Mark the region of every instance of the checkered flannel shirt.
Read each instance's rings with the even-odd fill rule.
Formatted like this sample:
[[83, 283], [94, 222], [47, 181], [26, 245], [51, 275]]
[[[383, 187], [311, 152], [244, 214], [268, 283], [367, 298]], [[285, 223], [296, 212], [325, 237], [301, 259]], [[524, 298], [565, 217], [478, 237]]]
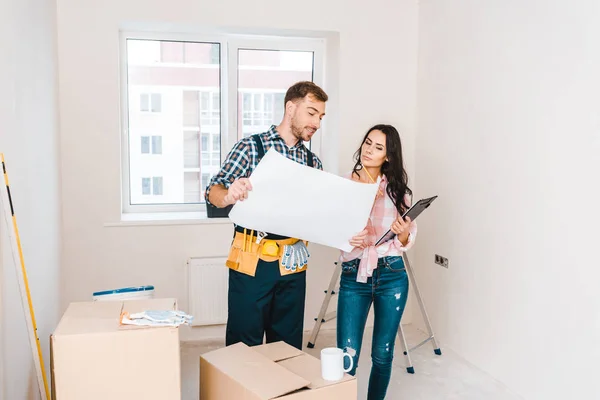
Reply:
[[[251, 137], [247, 137], [238, 141], [228, 155], [219, 172], [213, 176], [208, 185], [205, 192], [205, 199], [208, 204], [212, 204], [208, 201], [210, 189], [215, 185], [222, 185], [227, 189], [237, 179], [244, 177], [249, 177], [256, 167], [258, 163], [258, 152], [254, 141]], [[265, 153], [272, 147], [278, 152], [289, 159], [304, 165], [308, 164], [308, 150], [301, 141], [292, 147], [288, 147], [273, 125], [268, 131], [260, 134], [259, 137], [263, 145]], [[321, 160], [313, 153], [313, 167], [323, 170]]]

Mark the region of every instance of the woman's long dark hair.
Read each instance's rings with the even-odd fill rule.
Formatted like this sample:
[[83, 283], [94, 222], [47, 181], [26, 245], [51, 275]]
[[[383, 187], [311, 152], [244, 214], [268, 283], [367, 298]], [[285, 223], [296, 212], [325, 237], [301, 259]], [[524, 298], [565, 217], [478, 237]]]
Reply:
[[386, 176], [388, 182], [386, 191], [392, 200], [398, 211], [401, 214], [409, 208], [405, 201], [405, 194], [412, 196], [412, 191], [408, 186], [408, 177], [404, 167], [402, 146], [399, 134], [394, 126], [382, 124], [374, 126], [368, 130], [362, 141], [360, 146], [354, 155], [355, 164], [352, 172], [358, 175], [358, 171], [363, 168], [361, 161], [362, 146], [365, 142], [370, 132], [378, 130], [384, 133], [386, 137], [386, 153], [388, 161], [384, 161], [380, 171]]

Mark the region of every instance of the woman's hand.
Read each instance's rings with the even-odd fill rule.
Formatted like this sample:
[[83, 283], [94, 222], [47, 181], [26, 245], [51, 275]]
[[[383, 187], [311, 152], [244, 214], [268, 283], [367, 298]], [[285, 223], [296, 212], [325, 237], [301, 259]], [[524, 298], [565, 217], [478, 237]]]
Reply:
[[354, 247], [360, 248], [362, 249], [366, 247], [366, 240], [368, 233], [368, 231], [365, 227], [365, 229], [356, 235], [352, 237], [350, 241], [348, 242]]
[[400, 214], [391, 226], [391, 231], [397, 235], [398, 239], [403, 245], [407, 244], [410, 232], [410, 226], [411, 220], [407, 217], [405, 221]]

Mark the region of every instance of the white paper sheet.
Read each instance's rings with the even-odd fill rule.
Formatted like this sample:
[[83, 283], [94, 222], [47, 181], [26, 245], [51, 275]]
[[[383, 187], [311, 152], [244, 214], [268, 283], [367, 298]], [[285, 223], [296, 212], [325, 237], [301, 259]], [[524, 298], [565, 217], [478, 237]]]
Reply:
[[271, 148], [266, 154], [250, 177], [253, 190], [249, 192], [247, 200], [236, 203], [230, 212], [229, 217], [235, 224], [251, 229], [297, 238], [347, 251], [353, 250], [348, 240], [365, 228], [373, 205], [378, 185], [360, 183], [329, 173], [305, 166], [288, 159]]

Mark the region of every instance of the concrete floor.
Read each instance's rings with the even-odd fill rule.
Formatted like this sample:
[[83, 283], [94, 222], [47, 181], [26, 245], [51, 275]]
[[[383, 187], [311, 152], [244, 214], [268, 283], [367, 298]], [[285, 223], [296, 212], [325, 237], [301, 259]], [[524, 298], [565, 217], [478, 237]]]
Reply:
[[[406, 373], [405, 358], [401, 351], [401, 345], [397, 340], [392, 376], [386, 399], [394, 400], [406, 399], [417, 400], [522, 400], [519, 396], [512, 394], [502, 385], [485, 373], [472, 366], [448, 349], [442, 348], [443, 356], [435, 356], [430, 342], [411, 353], [415, 374]], [[224, 346], [223, 339], [182, 342], [182, 400], [199, 400], [199, 356], [203, 353]], [[368, 328], [365, 332], [362, 352], [357, 374], [358, 382], [358, 399], [366, 399], [366, 395], [371, 364], [370, 353], [372, 331]], [[336, 346], [335, 330], [321, 330], [314, 349], [305, 349], [306, 352], [318, 358], [321, 348]], [[409, 346], [419, 343], [427, 337], [424, 333], [408, 325], [404, 327]]]

